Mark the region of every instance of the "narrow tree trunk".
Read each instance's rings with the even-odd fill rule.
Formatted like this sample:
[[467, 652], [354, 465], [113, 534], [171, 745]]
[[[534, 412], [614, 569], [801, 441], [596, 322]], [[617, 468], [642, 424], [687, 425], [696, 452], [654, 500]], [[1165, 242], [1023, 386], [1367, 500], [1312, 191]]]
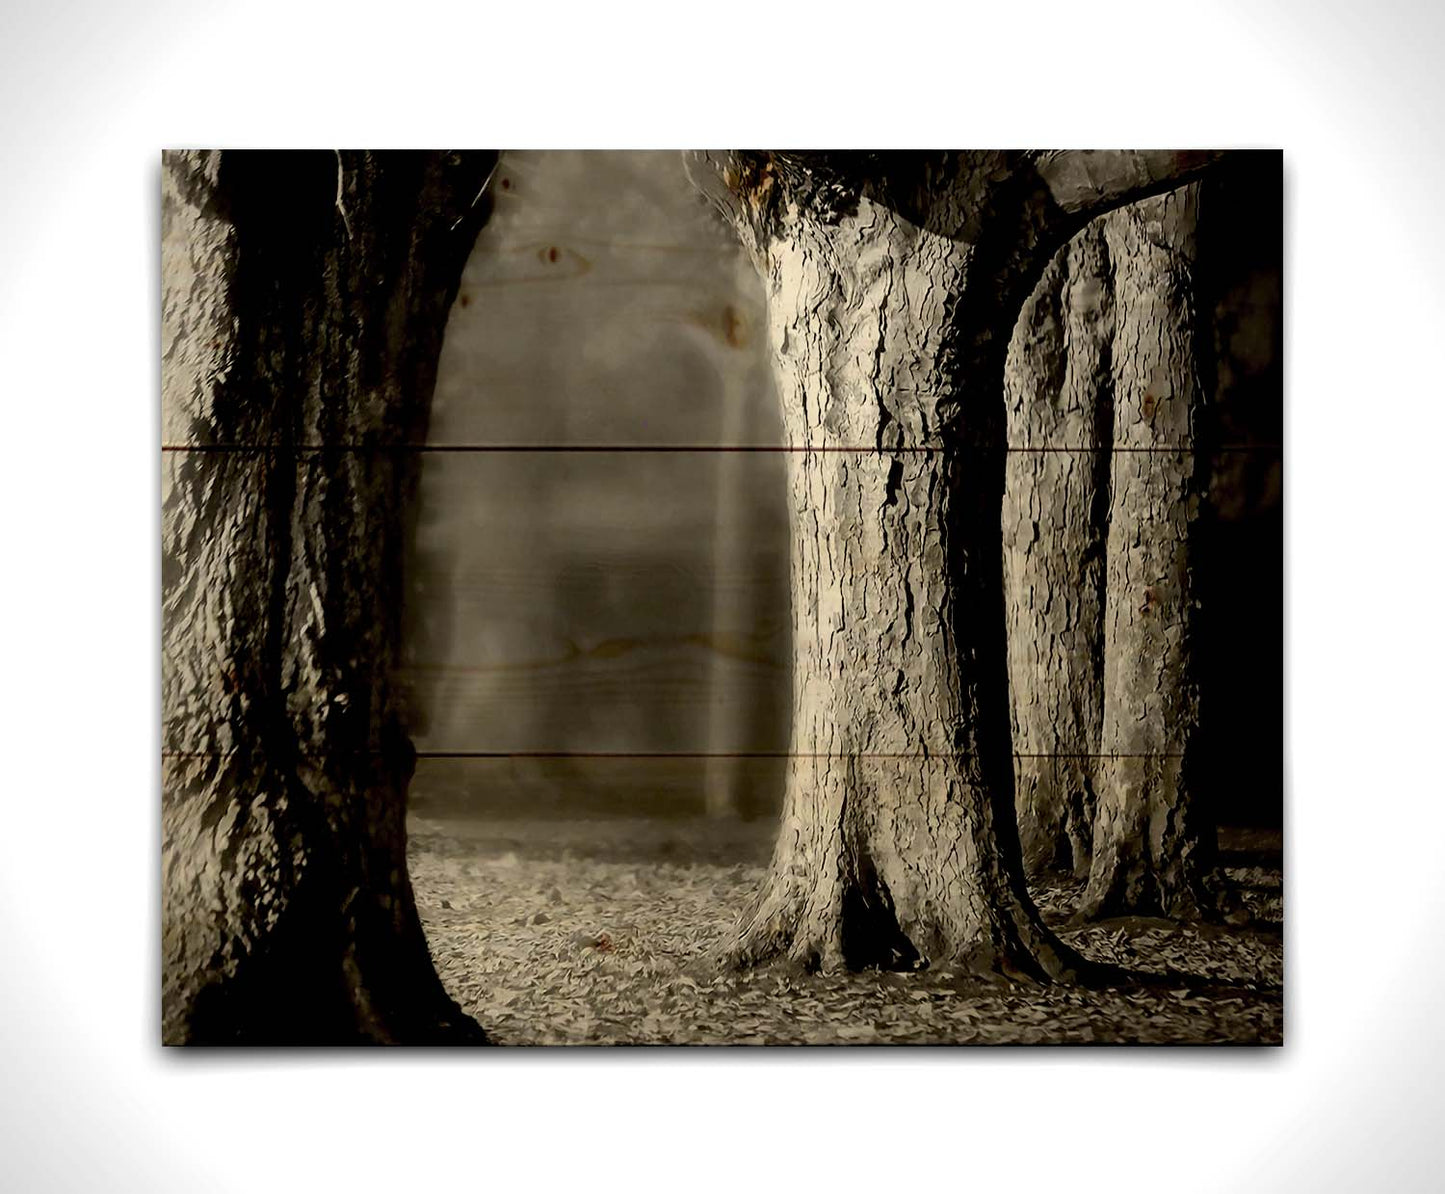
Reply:
[[1092, 870], [1080, 913], [1093, 918], [1134, 912], [1183, 919], [1217, 915], [1224, 907], [1213, 865], [1213, 829], [1197, 816], [1193, 753], [1198, 723], [1198, 695], [1192, 655], [1197, 598], [1193, 548], [1206, 476], [1201, 445], [1205, 392], [1199, 376], [1194, 282], [1198, 183], [1111, 214], [1104, 225], [1113, 266], [1116, 308], [1112, 490], [1108, 535], [1103, 727]]
[[1024, 301], [1052, 254], [1094, 215], [1207, 160], [1148, 154], [704, 155], [693, 176], [736, 227], [765, 280], [776, 375], [790, 457], [794, 647], [793, 737], [782, 824], [769, 876], [736, 946], [744, 964], [782, 955], [808, 966], [904, 965], [923, 960], [1043, 979], [1067, 976], [1082, 963], [1042, 926], [1024, 888], [1013, 813], [1000, 539], [1004, 463], [1003, 374], [1008, 340]]
[[415, 484], [415, 455], [398, 447], [422, 440], [447, 311], [486, 204], [476, 202], [495, 154], [166, 153], [163, 165], [163, 420], [169, 442], [163, 488], [163, 1039], [168, 1043], [481, 1041], [482, 1033], [443, 992], [430, 961], [406, 873], [404, 811], [413, 756], [390, 681], [399, 645], [408, 502]]
[[1030, 874], [1058, 870], [1084, 877], [1089, 873], [1094, 815], [1094, 767], [1102, 729], [1104, 546], [1107, 515], [1112, 407], [1110, 367], [1114, 317], [1111, 280], [1101, 221], [1095, 220], [1056, 255], [1024, 307], [1011, 343], [1006, 379], [1009, 450], [1003, 516], [1004, 557], [1017, 823], [1025, 865]]

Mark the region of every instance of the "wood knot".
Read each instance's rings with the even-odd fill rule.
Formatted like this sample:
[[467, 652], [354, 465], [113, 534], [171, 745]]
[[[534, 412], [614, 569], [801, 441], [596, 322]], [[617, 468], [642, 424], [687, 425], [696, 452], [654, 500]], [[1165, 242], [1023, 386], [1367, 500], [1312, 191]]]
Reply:
[[728, 304], [725, 308], [723, 314], [723, 329], [725, 341], [730, 348], [742, 348], [746, 342], [746, 326], [744, 321], [732, 304]]

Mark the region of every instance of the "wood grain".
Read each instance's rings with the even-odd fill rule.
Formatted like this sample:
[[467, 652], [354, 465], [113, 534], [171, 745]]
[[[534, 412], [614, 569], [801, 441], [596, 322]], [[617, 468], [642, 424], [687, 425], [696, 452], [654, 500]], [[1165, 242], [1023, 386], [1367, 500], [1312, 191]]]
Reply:
[[505, 154], [494, 189], [495, 210], [470, 259], [449, 322], [433, 407], [432, 442], [555, 444], [616, 443], [719, 444], [743, 428], [746, 443], [778, 443], [778, 417], [764, 345], [766, 315], [760, 288], [731, 236], [690, 188], [678, 153], [578, 153]]

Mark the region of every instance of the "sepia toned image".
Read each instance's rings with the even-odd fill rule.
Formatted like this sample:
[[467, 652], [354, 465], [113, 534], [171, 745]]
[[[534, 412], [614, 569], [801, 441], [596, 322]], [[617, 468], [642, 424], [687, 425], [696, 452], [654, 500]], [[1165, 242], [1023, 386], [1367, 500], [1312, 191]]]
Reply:
[[161, 1027], [167, 1045], [678, 1045], [1281, 1044], [1283, 1039], [1283, 205], [1281, 153], [1255, 150], [455, 151], [167, 150], [161, 165]]

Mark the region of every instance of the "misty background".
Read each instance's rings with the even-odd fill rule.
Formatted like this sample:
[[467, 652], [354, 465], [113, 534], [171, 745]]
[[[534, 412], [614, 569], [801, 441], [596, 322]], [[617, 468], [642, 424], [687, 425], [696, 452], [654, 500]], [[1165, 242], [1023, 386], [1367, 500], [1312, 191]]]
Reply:
[[[780, 803], [788, 732], [788, 527], [783, 453], [710, 449], [781, 444], [777, 402], [769, 375], [762, 285], [733, 236], [691, 187], [678, 152], [506, 152], [490, 187], [495, 209], [470, 258], [448, 324], [431, 415], [431, 445], [505, 450], [432, 452], [424, 456], [408, 606], [407, 681], [418, 760], [411, 805], [424, 813], [568, 816], [772, 815]], [[1216, 444], [1202, 541], [1201, 736], [1206, 801], [1227, 824], [1279, 825], [1282, 793], [1281, 190], [1278, 169], [1227, 175], [1207, 184], [1201, 215], [1201, 300], [1213, 329]]]

